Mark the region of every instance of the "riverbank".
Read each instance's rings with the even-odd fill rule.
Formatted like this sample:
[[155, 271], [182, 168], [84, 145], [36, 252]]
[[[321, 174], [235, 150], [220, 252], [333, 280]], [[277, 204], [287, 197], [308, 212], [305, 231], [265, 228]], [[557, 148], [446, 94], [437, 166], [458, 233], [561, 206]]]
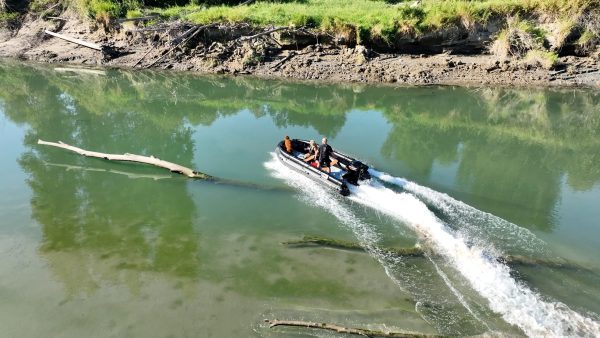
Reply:
[[[195, 23], [182, 20], [181, 16], [159, 20], [123, 19], [106, 22], [90, 21], [71, 8], [62, 8], [55, 16], [26, 14], [17, 29], [4, 28], [0, 34], [0, 56], [42, 62], [129, 68], [151, 68], [222, 74], [250, 74], [266, 77], [373, 83], [483, 85], [583, 86], [600, 86], [600, 53], [596, 46], [584, 52], [579, 47], [581, 37], [563, 37], [561, 53], [539, 49], [516, 55], [489, 52], [493, 48], [498, 49], [499, 34], [527, 22], [505, 23], [506, 19], [490, 19], [483, 25], [473, 23], [469, 30], [464, 23], [461, 28], [449, 27], [397, 39], [393, 44], [380, 42], [370, 34], [370, 40], [360, 42], [360, 32], [331, 32], [303, 26], [259, 26], [242, 23], [205, 22]], [[91, 49], [44, 34], [45, 29], [99, 45], [103, 50]], [[546, 34], [545, 42], [557, 44], [556, 34]], [[559, 23], [546, 19], [547, 32]]]

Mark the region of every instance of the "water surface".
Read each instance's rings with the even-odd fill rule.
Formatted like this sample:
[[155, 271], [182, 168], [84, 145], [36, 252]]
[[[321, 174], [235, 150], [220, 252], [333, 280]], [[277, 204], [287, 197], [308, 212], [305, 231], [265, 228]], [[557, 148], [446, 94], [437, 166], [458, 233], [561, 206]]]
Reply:
[[[315, 320], [353, 326], [447, 334], [472, 335], [491, 331], [515, 335], [597, 335], [600, 307], [600, 94], [590, 90], [433, 87], [404, 88], [355, 85], [334, 85], [154, 72], [108, 71], [103, 75], [56, 71], [53, 67], [3, 63], [0, 67], [0, 188], [0, 336], [116, 336], [295, 337], [317, 333], [295, 329], [267, 329], [261, 322], [266, 318]], [[375, 180], [353, 199], [344, 199], [279, 169], [271, 154], [276, 143], [284, 136], [318, 139], [325, 134], [334, 147], [362, 159], [378, 171], [390, 174]], [[36, 144], [38, 139], [65, 142], [82, 148], [104, 152], [152, 155], [220, 177], [221, 183], [195, 181], [149, 166], [107, 162]], [[519, 307], [486, 290], [479, 262], [500, 275], [498, 288], [514, 284], [522, 298], [515, 297], [539, 322], [520, 321]], [[292, 247], [281, 242], [300, 239], [307, 234], [362, 243], [367, 253], [319, 247]], [[411, 247], [417, 244], [429, 252], [425, 257], [409, 258], [386, 254], [384, 247]], [[572, 326], [542, 319], [560, 315], [571, 321], [581, 315], [584, 324]], [[497, 259], [517, 255], [527, 263], [502, 265]], [[445, 249], [449, 241], [468, 251], [463, 255]]]

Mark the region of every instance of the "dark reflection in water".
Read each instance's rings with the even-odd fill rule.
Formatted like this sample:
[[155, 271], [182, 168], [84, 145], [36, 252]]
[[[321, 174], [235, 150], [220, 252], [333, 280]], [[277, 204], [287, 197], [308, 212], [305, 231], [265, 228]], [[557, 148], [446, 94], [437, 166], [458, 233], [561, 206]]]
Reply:
[[[19, 162], [29, 174], [34, 197], [32, 203], [34, 217], [43, 225], [44, 241], [43, 250], [66, 250], [80, 246], [97, 247], [101, 256], [121, 255], [124, 265], [191, 276], [196, 274], [198, 244], [191, 235], [195, 210], [182, 179], [154, 185], [127, 183], [127, 190], [119, 190], [125, 177], [94, 182], [85, 172], [67, 174], [63, 168], [48, 166], [50, 162], [81, 166], [89, 162], [57, 150], [36, 146], [37, 139], [59, 140], [84, 148], [107, 152], [128, 152], [154, 155], [191, 167], [194, 155], [193, 126], [209, 125], [223, 117], [232, 116], [245, 109], [256, 117], [269, 116], [278, 127], [299, 126], [312, 127], [319, 133], [333, 137], [339, 134], [351, 110], [373, 110], [381, 112], [392, 126], [379, 152], [390, 162], [380, 164], [385, 169], [400, 161], [406, 169], [403, 175], [418, 182], [428, 183], [436, 165], [448, 166], [458, 162], [455, 186], [461, 187], [456, 197], [474, 203], [479, 208], [499, 215], [521, 225], [550, 231], [554, 225], [553, 211], [560, 198], [561, 182], [564, 178], [571, 189], [585, 191], [600, 182], [600, 95], [587, 91], [573, 90], [429, 88], [366, 87], [359, 85], [324, 86], [242, 78], [200, 77], [149, 72], [107, 71], [106, 77], [59, 72], [47, 68], [5, 64], [0, 67], [0, 98], [6, 117], [29, 126], [24, 143], [32, 149]], [[97, 162], [99, 167], [108, 168], [115, 165]], [[177, 204], [177, 215], [168, 212]]]

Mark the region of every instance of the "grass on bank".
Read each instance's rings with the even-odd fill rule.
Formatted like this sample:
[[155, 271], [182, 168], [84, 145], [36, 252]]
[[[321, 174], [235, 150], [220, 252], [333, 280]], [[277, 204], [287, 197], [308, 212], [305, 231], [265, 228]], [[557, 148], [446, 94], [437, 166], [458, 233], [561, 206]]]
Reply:
[[[91, 17], [100, 22], [108, 23], [112, 17], [139, 17], [150, 11], [157, 12], [166, 19], [187, 21], [199, 24], [216, 22], [229, 23], [246, 23], [256, 26], [305, 26], [345, 37], [360, 44], [366, 42], [379, 41], [390, 45], [400, 36], [412, 36], [449, 27], [473, 28], [478, 24], [484, 24], [494, 17], [506, 25], [498, 35], [492, 49], [497, 55], [522, 57], [532, 50], [559, 50], [571, 32], [579, 31], [581, 36], [578, 43], [582, 50], [594, 50], [600, 39], [600, 4], [598, 0], [423, 0], [418, 3], [412, 0], [257, 0], [249, 5], [239, 6], [244, 0], [59, 0], [74, 8], [83, 16]], [[30, 10], [38, 11], [49, 7], [58, 0], [31, 0]], [[549, 33], [538, 27], [542, 21], [552, 21], [560, 23], [559, 29], [548, 38]], [[0, 25], [12, 18], [4, 19], [0, 15]], [[550, 47], [547, 40], [554, 40]]]
[[493, 16], [513, 16], [521, 14], [547, 14], [566, 17], [574, 15], [596, 2], [592, 0], [481, 0], [477, 1], [455, 0], [423, 0], [421, 4], [415, 6], [412, 1], [374, 0], [306, 0], [289, 2], [257, 2], [249, 6], [210, 6], [203, 9], [199, 6], [173, 7], [160, 12], [167, 17], [184, 19], [201, 24], [212, 22], [238, 23], [242, 22], [257, 25], [286, 25], [307, 26], [329, 31], [343, 29], [349, 26], [354, 27], [359, 31], [365, 31], [375, 34], [389, 35], [413, 31], [418, 32], [437, 29], [457, 24], [461, 24], [468, 28], [472, 27], [476, 22], [485, 23]]

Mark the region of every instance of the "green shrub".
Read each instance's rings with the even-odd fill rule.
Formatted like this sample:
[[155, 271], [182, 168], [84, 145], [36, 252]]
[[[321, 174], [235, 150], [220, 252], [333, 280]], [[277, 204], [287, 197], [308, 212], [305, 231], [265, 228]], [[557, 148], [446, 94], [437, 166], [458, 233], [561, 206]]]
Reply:
[[527, 53], [524, 59], [525, 63], [533, 65], [540, 66], [546, 69], [552, 69], [557, 64], [558, 60], [558, 55], [554, 52], [539, 50], [531, 50], [527, 52]]
[[537, 27], [531, 22], [526, 20], [523, 20], [518, 16], [507, 18], [507, 27], [498, 34], [494, 43], [491, 49], [494, 54], [503, 57], [513, 56], [520, 57], [524, 55], [531, 50], [540, 50], [544, 49], [545, 37], [545, 32], [541, 29]]
[[11, 29], [15, 28], [18, 24], [20, 16], [20, 14], [16, 12], [10, 12], [0, 11], [0, 28], [7, 28]]

